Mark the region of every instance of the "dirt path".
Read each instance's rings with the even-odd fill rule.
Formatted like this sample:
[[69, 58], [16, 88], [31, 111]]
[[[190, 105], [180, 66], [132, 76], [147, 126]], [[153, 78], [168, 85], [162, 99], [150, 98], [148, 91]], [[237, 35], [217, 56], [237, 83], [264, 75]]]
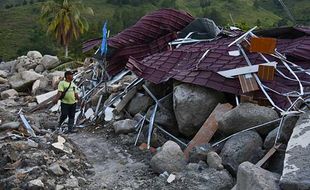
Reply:
[[107, 129], [101, 129], [100, 131], [90, 132], [85, 131], [70, 135], [69, 137], [79, 148], [85, 155], [86, 157], [93, 166], [94, 175], [92, 175], [90, 179], [92, 182], [88, 185], [87, 189], [144, 189], [148, 187], [156, 175], [152, 173], [151, 169], [147, 162], [148, 153], [140, 151], [138, 148], [133, 146], [132, 140], [134, 140], [134, 136], [114, 136], [109, 134], [109, 131], [104, 131]]

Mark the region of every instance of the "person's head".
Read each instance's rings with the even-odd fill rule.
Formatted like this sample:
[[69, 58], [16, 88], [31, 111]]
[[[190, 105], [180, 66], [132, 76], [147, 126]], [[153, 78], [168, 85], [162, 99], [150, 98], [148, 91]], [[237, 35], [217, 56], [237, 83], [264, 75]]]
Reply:
[[71, 82], [73, 79], [73, 73], [70, 71], [66, 71], [65, 74], [65, 80]]

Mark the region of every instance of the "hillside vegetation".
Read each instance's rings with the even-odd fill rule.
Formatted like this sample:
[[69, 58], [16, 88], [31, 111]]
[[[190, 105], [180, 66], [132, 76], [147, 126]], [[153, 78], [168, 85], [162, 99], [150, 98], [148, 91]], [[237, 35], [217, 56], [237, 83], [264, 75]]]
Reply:
[[[283, 8], [277, 0], [176, 0], [83, 0], [86, 5], [93, 8], [95, 13], [94, 17], [88, 17], [90, 25], [90, 30], [77, 41], [73, 42], [69, 48], [71, 57], [77, 58], [81, 58], [81, 42], [87, 39], [101, 36], [101, 28], [104, 21], [108, 20], [108, 26], [111, 31], [111, 36], [134, 24], [140, 18], [149, 12], [160, 8], [167, 7], [185, 10], [197, 17], [207, 17], [213, 19], [219, 25], [223, 26], [236, 25], [245, 29], [257, 25], [262, 28], [268, 28], [272, 27], [292, 24]], [[1, 22], [0, 29], [0, 58], [6, 60], [13, 59], [20, 55], [24, 54], [29, 50], [38, 50], [44, 54], [53, 54], [62, 55], [63, 51], [62, 47], [58, 46], [52, 37], [46, 35], [45, 28], [39, 23], [40, 10], [43, 0], [0, 0], [0, 7]], [[309, 25], [310, 20], [310, 4], [309, 0], [296, 0], [294, 1], [286, 0], [285, 3], [292, 13], [295, 18], [297, 23]]]

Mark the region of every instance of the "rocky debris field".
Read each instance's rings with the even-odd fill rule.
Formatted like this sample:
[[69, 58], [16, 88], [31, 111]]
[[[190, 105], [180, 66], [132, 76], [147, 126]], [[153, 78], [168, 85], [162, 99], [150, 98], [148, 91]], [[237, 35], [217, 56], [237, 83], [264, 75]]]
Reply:
[[[129, 89], [130, 84], [138, 78], [134, 74], [128, 73], [116, 82], [107, 86], [108, 92], [103, 92], [96, 88], [86, 104], [88, 110], [94, 110], [98, 107], [106, 107], [104, 114], [97, 118], [98, 113], [87, 111], [77, 123], [78, 133], [68, 135], [56, 128], [59, 114], [59, 108], [53, 109], [46, 107], [29, 112], [39, 105], [37, 96], [54, 91], [65, 72], [51, 70], [60, 64], [56, 56], [42, 56], [38, 51], [32, 51], [12, 62], [0, 63], [0, 87], [1, 91], [0, 110], [0, 189], [167, 189], [207, 189], [214, 190], [237, 189], [241, 190], [252, 189], [285, 189], [310, 189], [309, 181], [310, 169], [308, 161], [310, 150], [309, 136], [310, 116], [308, 105], [299, 105], [298, 114], [282, 116], [270, 107], [254, 104], [250, 102], [242, 102], [236, 106], [233, 95], [194, 85], [172, 81], [157, 85], [146, 81]], [[27, 126], [21, 116], [26, 118], [33, 132]], [[111, 101], [123, 93], [122, 97], [111, 103]], [[85, 78], [90, 80], [92, 76], [86, 74]], [[150, 125], [154, 120], [154, 126]]]

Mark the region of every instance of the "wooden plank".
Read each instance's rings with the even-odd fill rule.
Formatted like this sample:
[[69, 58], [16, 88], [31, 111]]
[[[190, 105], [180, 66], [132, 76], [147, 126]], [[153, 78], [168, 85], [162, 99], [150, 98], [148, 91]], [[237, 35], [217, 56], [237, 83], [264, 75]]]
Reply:
[[114, 110], [114, 112], [119, 113], [121, 112], [128, 103], [135, 95], [137, 91], [137, 87], [133, 87], [133, 88], [128, 91], [128, 92], [121, 101], [116, 107]]
[[233, 106], [227, 103], [228, 104], [218, 104], [216, 107], [205, 122], [204, 123], [193, 139], [190, 142], [184, 152], [185, 157], [188, 161], [189, 157], [189, 152], [196, 146], [197, 146], [208, 143], [211, 139], [217, 130], [218, 129], [218, 125], [217, 120], [225, 113], [232, 109]]
[[259, 89], [258, 85], [253, 75], [251, 74], [248, 74], [244, 75], [240, 75], [238, 76], [240, 84], [241, 84], [242, 92], [245, 93], [251, 92], [254, 91], [259, 90]]
[[275, 68], [276, 67], [265, 65], [259, 65], [258, 70], [258, 76], [261, 80], [270, 81], [274, 80]]
[[276, 44], [276, 39], [274, 38], [268, 38], [262, 37], [258, 38], [256, 37], [252, 37], [250, 41], [250, 52], [256, 52], [268, 54], [273, 54], [275, 52]]
[[282, 144], [278, 144], [278, 145], [273, 146], [261, 160], [254, 165], [261, 167], [273, 154], [274, 154], [281, 145]]
[[235, 76], [251, 73], [254, 73], [259, 71], [259, 67], [262, 66], [276, 67], [277, 63], [278, 62], [271, 62], [269, 63], [264, 63], [257, 65], [247, 66], [233, 69], [222, 71], [216, 72], [219, 74], [227, 78], [233, 78]]
[[58, 90], [56, 90], [43, 94], [36, 96], [36, 101], [37, 99], [38, 104], [40, 104], [46, 100], [50, 98], [55, 96], [58, 92]]

